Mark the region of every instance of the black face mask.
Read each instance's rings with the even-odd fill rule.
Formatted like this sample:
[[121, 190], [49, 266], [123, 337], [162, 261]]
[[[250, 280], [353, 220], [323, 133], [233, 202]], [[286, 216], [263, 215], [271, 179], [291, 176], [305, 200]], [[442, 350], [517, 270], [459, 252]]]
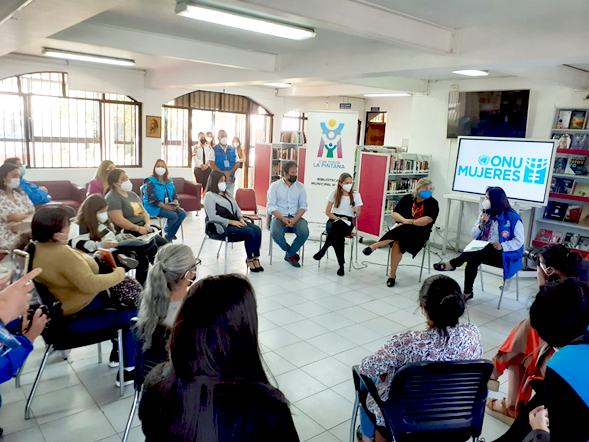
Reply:
[[201, 144], [205, 144], [206, 143], [206, 139], [204, 138], [203, 138], [199, 139], [199, 140]]
[[297, 181], [297, 177], [296, 175], [294, 176], [289, 176], [288, 179], [291, 183], [295, 183]]

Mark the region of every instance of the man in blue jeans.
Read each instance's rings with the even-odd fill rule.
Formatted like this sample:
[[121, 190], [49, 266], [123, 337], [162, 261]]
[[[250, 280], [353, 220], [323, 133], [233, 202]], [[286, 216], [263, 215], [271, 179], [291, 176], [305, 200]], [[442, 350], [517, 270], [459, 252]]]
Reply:
[[[295, 267], [300, 267], [298, 252], [309, 236], [309, 230], [306, 220], [302, 217], [308, 208], [306, 191], [303, 184], [297, 180], [298, 168], [296, 162], [288, 161], [282, 165], [282, 178], [271, 185], [267, 195], [267, 211], [272, 214], [271, 233], [273, 239], [281, 249], [286, 252], [285, 260]], [[296, 238], [290, 246], [286, 241], [285, 236], [286, 231], [296, 233]]]

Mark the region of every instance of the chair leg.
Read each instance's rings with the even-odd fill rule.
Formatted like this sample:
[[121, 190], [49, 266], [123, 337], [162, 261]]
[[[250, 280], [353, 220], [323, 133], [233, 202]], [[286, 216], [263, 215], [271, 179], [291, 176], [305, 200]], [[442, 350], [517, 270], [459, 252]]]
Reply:
[[506, 284], [506, 282], [507, 281], [503, 280], [503, 284], [501, 290], [500, 298], [498, 304], [497, 309], [500, 309], [501, 304]]
[[270, 265], [272, 265], [273, 251], [273, 241], [271, 232], [270, 231], [269, 244], [269, 251], [270, 261]]
[[123, 435], [122, 440], [122, 442], [127, 442], [131, 428], [132, 423], [135, 415], [141, 394], [141, 390], [136, 390], [135, 392], [133, 401], [132, 406]]
[[102, 364], [102, 353], [101, 342], [97, 343], [98, 355], [98, 364]]
[[302, 252], [301, 265], [304, 266], [305, 254], [305, 245], [303, 244]]
[[431, 247], [429, 242], [429, 240], [427, 244], [428, 260], [428, 274], [431, 274]]
[[221, 242], [217, 253], [217, 259], [219, 259], [221, 248], [223, 246], [223, 242]]
[[352, 264], [354, 249], [354, 239], [351, 239], [350, 242], [350, 246], [351, 250], [350, 253], [350, 257], [349, 272], [350, 272], [352, 268]]
[[392, 248], [390, 246], [389, 249], [387, 252], [387, 264], [385, 270], [385, 276], [387, 276], [387, 278], [390, 274], [389, 270], [390, 262], [390, 256]]
[[[225, 241], [225, 258], [224, 273], [227, 274], [227, 268], [228, 264], [227, 263], [228, 243], [228, 239], [226, 236]], [[222, 242], [221, 245], [223, 244]]]
[[518, 273], [516, 273], [516, 300], [519, 301], [519, 280]]
[[[323, 238], [323, 234], [321, 234], [320, 237], [320, 246], [319, 250], [323, 249], [322, 248]], [[318, 260], [318, 266], [320, 269], [320, 266], [321, 260]]]
[[20, 378], [27, 360], [26, 358], [25, 360], [21, 366], [16, 373], [15, 378], [15, 386], [16, 388], [20, 388], [21, 386]]
[[117, 336], [119, 356], [119, 373], [120, 393], [120, 397], [124, 397], [124, 387], [125, 389], [124, 380], [124, 366], [125, 362], [124, 357], [123, 334], [122, 328], [119, 328], [117, 332]]
[[53, 347], [52, 345], [47, 345], [46, 350], [36, 377], [30, 394], [25, 407], [25, 420], [30, 419], [30, 411], [33, 399], [37, 388], [46, 365], [48, 357]]
[[[421, 265], [419, 278], [418, 281], [420, 283], [422, 279], [422, 276], [425, 259], [426, 250], [424, 247], [422, 255], [422, 261]], [[426, 246], [427, 248], [427, 243]]]
[[479, 266], [478, 271], [479, 271], [481, 286], [481, 291], [484, 291], [483, 277], [483, 273], [482, 268], [483, 267]]
[[205, 234], [204, 238], [198, 253], [197, 258], [199, 257], [201, 253], [204, 246], [205, 242], [207, 239], [207, 235]]
[[182, 241], [184, 244], [184, 236], [183, 229], [183, 225], [181, 224], [180, 226]]
[[356, 440], [356, 427], [357, 417], [360, 405], [358, 393], [356, 392], [354, 405], [353, 406], [353, 411], [351, 420], [350, 425], [350, 442], [355, 442]]

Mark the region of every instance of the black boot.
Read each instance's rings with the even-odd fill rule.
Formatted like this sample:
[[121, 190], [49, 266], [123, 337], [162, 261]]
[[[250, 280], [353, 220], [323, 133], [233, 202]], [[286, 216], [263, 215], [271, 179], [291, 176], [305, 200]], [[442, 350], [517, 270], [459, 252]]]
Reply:
[[325, 244], [313, 257], [314, 259], [318, 261], [321, 260], [326, 253], [329, 246], [330, 245]]
[[344, 276], [345, 273], [344, 268], [344, 264], [342, 263], [339, 264], [339, 270], [338, 268], [337, 275], [340, 276]]

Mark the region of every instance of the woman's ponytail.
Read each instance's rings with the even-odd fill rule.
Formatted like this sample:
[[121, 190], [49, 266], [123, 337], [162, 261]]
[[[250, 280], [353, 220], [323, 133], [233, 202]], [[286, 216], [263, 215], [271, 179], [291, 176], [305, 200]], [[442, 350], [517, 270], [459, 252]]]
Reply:
[[465, 310], [465, 305], [460, 287], [458, 283], [450, 277], [443, 275], [435, 275], [425, 280], [420, 292], [419, 297], [420, 304], [425, 310], [433, 328], [438, 329], [447, 335], [446, 328], [456, 326]]

